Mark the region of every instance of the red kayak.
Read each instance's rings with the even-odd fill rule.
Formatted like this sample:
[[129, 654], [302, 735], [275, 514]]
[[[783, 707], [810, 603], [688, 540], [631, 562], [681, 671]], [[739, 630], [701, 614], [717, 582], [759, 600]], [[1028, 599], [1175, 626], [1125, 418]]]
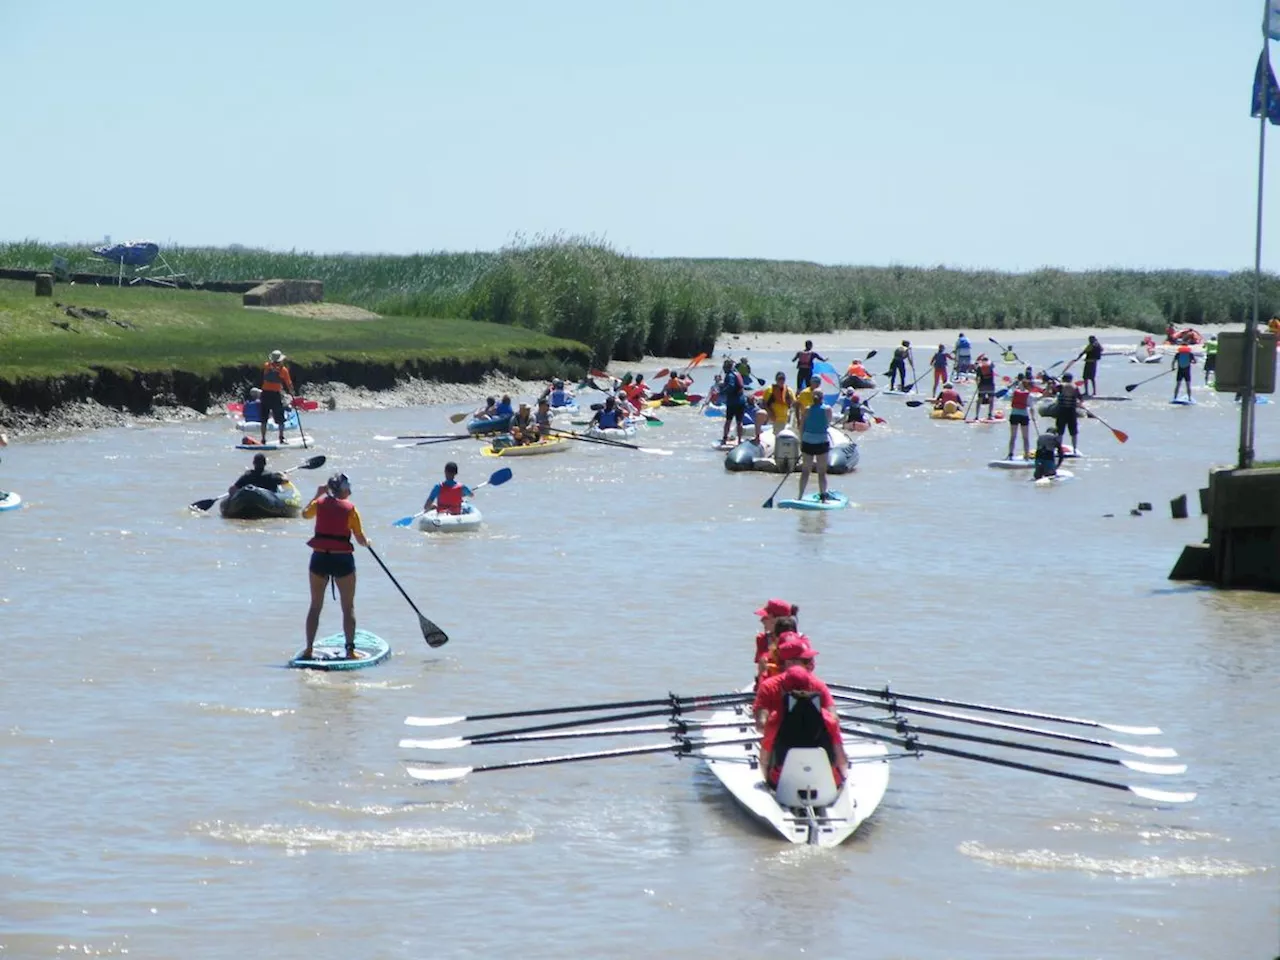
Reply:
[[[320, 407], [317, 401], [305, 399], [300, 397], [294, 397], [292, 406], [296, 409], [300, 410], [304, 412], [317, 410]], [[227, 410], [230, 413], [238, 414], [243, 412], [243, 403], [239, 402], [231, 402], [225, 405]]]

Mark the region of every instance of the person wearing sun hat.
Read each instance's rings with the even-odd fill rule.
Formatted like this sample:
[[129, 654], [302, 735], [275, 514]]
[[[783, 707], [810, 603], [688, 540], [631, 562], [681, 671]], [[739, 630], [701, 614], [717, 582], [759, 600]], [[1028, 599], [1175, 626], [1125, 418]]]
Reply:
[[356, 585], [356, 571], [352, 538], [367, 548], [370, 544], [363, 531], [359, 513], [350, 499], [351, 485], [346, 473], [335, 473], [315, 494], [302, 511], [303, 518], [315, 520], [314, 536], [307, 542], [313, 551], [309, 567], [310, 603], [305, 625], [306, 645], [300, 659], [311, 659], [326, 589], [331, 579], [337, 590], [342, 611], [347, 659], [356, 659], [355, 639], [356, 623], [354, 600]]
[[283, 444], [285, 439], [284, 432], [285, 417], [283, 401], [284, 390], [293, 395], [294, 389], [288, 368], [284, 365], [285, 355], [279, 350], [273, 350], [270, 354], [267, 362], [263, 364], [259, 417], [261, 426], [261, 443], [266, 444], [266, 438], [268, 418], [273, 416], [279, 429], [279, 440]]
[[[803, 666], [796, 665], [790, 667], [775, 679], [778, 692], [777, 708], [770, 711], [764, 723], [760, 745], [760, 760], [765, 782], [776, 787], [788, 747], [823, 747], [827, 752], [836, 786], [842, 785], [849, 763], [844, 749], [838, 715], [833, 704], [827, 705], [825, 684]], [[790, 715], [797, 717], [780, 755], [775, 756], [775, 747], [783, 721]], [[792, 711], [815, 711], [819, 714], [817, 718]]]
[[[813, 674], [817, 654], [803, 634], [788, 632], [778, 636], [777, 657], [781, 673], [764, 679], [758, 684], [752, 710], [758, 728], [763, 729], [771, 713], [781, 709], [784, 690], [781, 677], [792, 667], [801, 667]], [[834, 700], [826, 684], [814, 674], [812, 689], [820, 695], [823, 708], [834, 709]]]
[[783, 599], [771, 598], [760, 608], [755, 611], [755, 615], [761, 620], [762, 630], [757, 633], [755, 640], [755, 660], [758, 664], [762, 657], [769, 653], [775, 634], [775, 627], [779, 618], [786, 617], [795, 618], [798, 614], [799, 607]]

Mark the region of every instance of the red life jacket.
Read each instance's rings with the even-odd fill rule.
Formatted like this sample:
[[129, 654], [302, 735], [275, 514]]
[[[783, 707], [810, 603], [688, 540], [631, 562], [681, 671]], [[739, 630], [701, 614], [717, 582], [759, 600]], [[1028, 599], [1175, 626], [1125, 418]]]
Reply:
[[1024, 411], [1028, 409], [1028, 406], [1030, 394], [1028, 390], [1019, 388], [1014, 390], [1011, 395], [1011, 406], [1013, 410]]
[[798, 352], [796, 360], [797, 368], [802, 369], [811, 370], [813, 365], [813, 359], [814, 351], [803, 350]]
[[350, 516], [355, 507], [351, 502], [326, 495], [316, 503], [315, 524], [315, 534], [308, 544], [312, 549], [336, 553], [352, 553], [354, 550], [351, 539]]
[[452, 514], [461, 514], [463, 504], [463, 487], [455, 481], [451, 487], [447, 482], [441, 484], [439, 493], [436, 499], [436, 508], [439, 513]]

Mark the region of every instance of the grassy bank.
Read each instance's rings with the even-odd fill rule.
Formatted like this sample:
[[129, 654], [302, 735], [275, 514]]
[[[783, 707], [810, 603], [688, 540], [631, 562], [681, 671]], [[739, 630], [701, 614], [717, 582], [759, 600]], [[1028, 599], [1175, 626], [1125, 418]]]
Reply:
[[[599, 243], [551, 237], [490, 253], [421, 254], [410, 256], [319, 255], [234, 249], [172, 248], [165, 251], [174, 267], [199, 280], [238, 280], [278, 276], [322, 279], [327, 298], [401, 316], [457, 316], [532, 329], [589, 344], [595, 361], [638, 358], [641, 354], [686, 355], [710, 348], [721, 332], [765, 331], [815, 333], [844, 329], [916, 330], [938, 328], [1012, 330], [1049, 327], [1127, 327], [1161, 332], [1169, 321], [1180, 326], [1241, 323], [1252, 306], [1252, 274], [1215, 275], [1191, 271], [1109, 271], [1069, 272], [1047, 269], [1025, 274], [898, 267], [832, 267], [800, 262], [735, 260], [644, 259], [624, 256]], [[87, 247], [60, 249], [34, 243], [0, 245], [0, 267], [47, 268], [54, 252], [69, 257], [72, 269], [94, 269]], [[1261, 300], [1264, 318], [1280, 312], [1280, 277], [1265, 276]]]
[[[579, 371], [587, 363], [584, 346], [529, 330], [456, 319], [394, 317], [363, 321], [337, 321], [296, 317], [242, 307], [239, 296], [192, 291], [57, 285], [53, 299], [33, 297], [32, 284], [0, 280], [0, 381], [46, 378], [82, 373], [98, 368], [146, 371], [182, 370], [205, 378], [222, 369], [260, 364], [272, 348], [285, 350], [296, 369], [342, 361], [399, 366], [407, 362], [428, 363], [440, 361], [487, 364], [522, 376], [536, 368], [559, 369], [565, 357]], [[107, 311], [107, 318], [70, 317], [54, 303]]]

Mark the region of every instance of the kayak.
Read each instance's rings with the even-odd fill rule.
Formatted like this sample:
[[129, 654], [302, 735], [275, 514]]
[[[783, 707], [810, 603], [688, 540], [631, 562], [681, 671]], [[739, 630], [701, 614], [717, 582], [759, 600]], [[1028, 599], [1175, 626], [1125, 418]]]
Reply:
[[22, 498], [17, 492], [6, 492], [0, 491], [0, 512], [18, 509], [22, 504]]
[[482, 455], [489, 457], [506, 457], [529, 456], [562, 452], [568, 449], [572, 441], [556, 437], [534, 443], [517, 446], [513, 445], [497, 447], [491, 445], [481, 450]]
[[458, 532], [475, 529], [481, 526], [483, 519], [481, 512], [471, 504], [464, 502], [461, 514], [442, 514], [434, 510], [428, 511], [419, 520], [419, 529], [426, 532]]
[[1064, 468], [1059, 468], [1054, 476], [1048, 477], [1043, 477], [1037, 480], [1033, 480], [1034, 485], [1041, 486], [1050, 486], [1056, 483], [1064, 482], [1073, 478], [1074, 474]]
[[855, 389], [869, 389], [874, 388], [875, 384], [874, 379], [860, 377], [853, 374], [846, 374], [840, 381], [839, 385], [843, 390], [851, 387]]
[[629, 426], [621, 428], [604, 428], [596, 426], [588, 426], [584, 435], [599, 439], [622, 440], [630, 440], [635, 438], [637, 432], [635, 426]]
[[[291, 404], [292, 407], [304, 411], [314, 411], [318, 409], [320, 405], [317, 401], [306, 399], [299, 397], [294, 397]], [[225, 408], [229, 414], [236, 414], [243, 413], [244, 404], [241, 402], [231, 402], [226, 404]]]
[[[261, 431], [261, 421], [251, 421], [240, 419], [235, 419], [234, 424], [237, 429], [244, 431]], [[284, 426], [288, 430], [294, 430], [299, 429], [298, 415], [291, 410], [286, 414]], [[268, 422], [268, 432], [278, 429], [276, 421], [272, 417]]]
[[551, 405], [549, 409], [552, 416], [565, 415], [577, 415], [580, 411], [580, 407], [577, 402], [569, 404], [555, 405]]
[[820, 500], [820, 494], [816, 491], [808, 493], [801, 499], [789, 499], [777, 501], [776, 507], [783, 509], [814, 510], [835, 510], [847, 508], [849, 504], [848, 497], [837, 491], [828, 489], [828, 500]]
[[499, 417], [483, 418], [472, 418], [467, 424], [467, 433], [474, 435], [481, 435], [502, 432], [508, 429], [512, 416], [508, 415]]
[[954, 403], [949, 401], [942, 409], [930, 409], [929, 414], [929, 418], [937, 420], [944, 420], [961, 421], [965, 419], [964, 411], [957, 407], [948, 411], [945, 407], [949, 406], [954, 407]]
[[992, 468], [1003, 469], [1032, 469], [1035, 465], [1034, 458], [1029, 459], [1013, 459], [993, 460], [988, 462], [988, 466]]
[[[235, 448], [241, 450], [266, 451], [273, 451], [283, 449], [304, 449], [304, 439], [300, 436], [288, 436], [282, 441], [275, 439], [269, 439], [265, 444], [254, 438], [245, 435]], [[316, 446], [314, 438], [307, 434], [305, 438], [305, 447], [310, 450]]]
[[356, 659], [350, 660], [345, 658], [345, 636], [340, 633], [317, 640], [313, 646], [313, 657], [301, 660], [302, 648], [289, 662], [289, 666], [295, 668], [325, 670], [350, 670], [371, 667], [384, 660], [390, 655], [390, 647], [386, 641], [368, 631], [358, 629], [355, 634]]
[[223, 518], [247, 520], [296, 517], [301, 513], [302, 501], [300, 491], [291, 483], [283, 483], [278, 492], [250, 485], [239, 488], [220, 502], [220, 511]]

